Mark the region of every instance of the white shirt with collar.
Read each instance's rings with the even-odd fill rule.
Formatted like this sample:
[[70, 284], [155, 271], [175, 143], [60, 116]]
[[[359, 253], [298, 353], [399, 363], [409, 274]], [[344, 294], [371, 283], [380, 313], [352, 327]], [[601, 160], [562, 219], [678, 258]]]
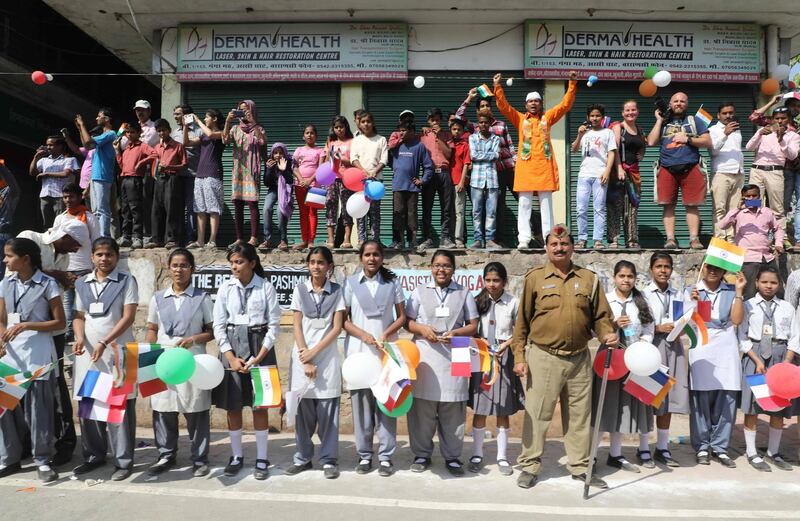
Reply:
[[771, 310], [773, 315], [772, 330], [773, 339], [788, 341], [792, 335], [792, 330], [795, 311], [787, 301], [775, 297], [770, 301], [766, 301], [759, 293], [745, 302], [745, 311], [746, 321], [739, 327], [741, 352], [746, 353], [751, 350], [753, 341], [761, 341], [765, 319], [765, 309]]
[[665, 291], [661, 291], [656, 282], [650, 282], [644, 289], [642, 293], [647, 301], [654, 316], [656, 326], [675, 322], [679, 317], [673, 317], [673, 302], [678, 301], [682, 301], [682, 297], [678, 290], [669, 285]]
[[[314, 381], [314, 388], [308, 390], [303, 396], [307, 398], [328, 399], [340, 397], [342, 390], [341, 361], [337, 338], [326, 346], [310, 361], [317, 367], [317, 375]], [[312, 317], [303, 316], [301, 326], [306, 345], [309, 349], [314, 348], [333, 327], [334, 317], [337, 312], [346, 310], [342, 291], [337, 294], [335, 305], [330, 309], [329, 313], [322, 317], [326, 324], [325, 328], [318, 329], [312, 326]], [[303, 388], [306, 380], [302, 363], [299, 358], [299, 348], [296, 341], [293, 348], [290, 373], [291, 377], [291, 390], [297, 391]], [[300, 291], [312, 292], [312, 298], [319, 303], [319, 297], [313, 291], [312, 283], [310, 277], [305, 283], [295, 286], [291, 303], [291, 310], [302, 312]], [[331, 298], [332, 285], [327, 280], [322, 291], [326, 298]]]
[[[707, 296], [706, 300], [711, 301], [711, 320], [718, 320], [720, 316], [720, 308], [722, 301], [720, 297], [721, 292], [732, 287], [724, 282], [720, 282], [720, 283], [716, 290], [711, 290], [705, 285], [705, 281], [701, 280], [696, 286], [698, 292], [702, 290], [706, 292]], [[693, 306], [696, 306], [696, 301], [691, 298], [691, 287], [687, 287], [684, 296], [684, 302]]]
[[744, 174], [744, 159], [742, 151], [742, 139], [741, 132], [737, 130], [727, 135], [724, 133], [725, 125], [718, 121], [715, 125], [709, 127], [709, 131], [712, 141], [711, 157], [712, 159], [712, 173]]
[[[513, 335], [513, 330], [517, 315], [519, 302], [517, 298], [510, 294], [507, 290], [504, 292], [497, 301], [489, 297], [490, 307], [485, 314], [480, 316], [479, 325], [479, 333], [481, 337], [489, 341], [490, 331], [494, 327], [494, 339], [496, 343], [510, 339]], [[491, 323], [492, 308], [494, 308], [494, 324]]]
[[[640, 340], [652, 343], [654, 335], [654, 321], [646, 324], [641, 323], [639, 310], [633, 299], [632, 293], [626, 298], [620, 297], [615, 290], [610, 292], [606, 293], [606, 297], [614, 316], [615, 320], [622, 316], [623, 305], [625, 308], [625, 313], [629, 318], [631, 322], [631, 327], [635, 329]], [[654, 314], [651, 308], [651, 314]]]
[[[97, 218], [92, 212], [87, 210], [86, 213], [86, 224], [89, 234], [89, 242], [84, 241], [77, 252], [67, 254], [68, 260], [68, 271], [78, 271], [93, 270], [94, 266], [91, 259], [92, 247], [94, 240], [100, 237], [99, 222]], [[65, 211], [55, 217], [53, 228], [57, 228], [64, 222], [70, 219], [76, 219], [77, 217], [71, 215]]]
[[270, 349], [274, 346], [280, 327], [281, 310], [278, 303], [276, 290], [271, 283], [254, 273], [252, 278], [245, 287], [235, 276], [230, 278], [219, 288], [213, 311], [214, 333], [217, 340], [220, 352], [224, 353], [233, 349], [227, 337], [227, 324], [234, 324], [235, 318], [238, 314], [243, 313], [242, 304], [246, 305], [244, 310], [249, 318], [249, 325], [254, 326], [268, 324], [268, 329], [261, 346]]
[[39, 247], [41, 251], [42, 269], [45, 270], [68, 271], [69, 265], [69, 258], [68, 254], [57, 254], [54, 247], [50, 244], [46, 243], [44, 239], [45, 234], [29, 230], [20, 232], [17, 236], [19, 238], [26, 238], [35, 242]]

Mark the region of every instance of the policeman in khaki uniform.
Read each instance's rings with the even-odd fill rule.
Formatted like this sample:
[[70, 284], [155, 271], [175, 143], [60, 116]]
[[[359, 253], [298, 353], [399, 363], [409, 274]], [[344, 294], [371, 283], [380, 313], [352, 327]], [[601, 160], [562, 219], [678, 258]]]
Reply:
[[[571, 259], [574, 251], [573, 240], [565, 226], [557, 224], [546, 238], [547, 264], [527, 272], [512, 341], [515, 373], [522, 377], [527, 376], [522, 444], [523, 448], [518, 461], [523, 470], [517, 484], [524, 489], [536, 485], [547, 432], [557, 401], [561, 398], [561, 412], [565, 447], [568, 458], [567, 467], [575, 480], [585, 481], [590, 452], [591, 434], [590, 424], [592, 377], [591, 358], [587, 343], [595, 334], [609, 346], [616, 346], [618, 340], [611, 310], [597, 276], [591, 271], [574, 265]], [[591, 486], [608, 488], [603, 480], [593, 476]]]

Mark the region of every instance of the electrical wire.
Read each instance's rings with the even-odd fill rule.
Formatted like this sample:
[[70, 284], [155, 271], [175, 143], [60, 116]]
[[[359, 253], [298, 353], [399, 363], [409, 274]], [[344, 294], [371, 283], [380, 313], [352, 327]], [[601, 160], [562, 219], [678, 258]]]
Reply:
[[524, 23], [519, 23], [496, 35], [475, 43], [467, 44], [461, 46], [442, 49], [428, 49], [420, 50], [408, 49], [408, 52], [423, 53], [436, 53], [456, 51], [478, 46], [496, 39], [522, 26]]
[[127, 21], [121, 14], [117, 16], [117, 19], [123, 21], [133, 28], [141, 38], [158, 58], [172, 68], [173, 72], [177, 70], [177, 66], [162, 56], [161, 50], [156, 48], [144, 35], [140, 29], [138, 24], [131, 0], [125, 0], [130, 13], [132, 24]]

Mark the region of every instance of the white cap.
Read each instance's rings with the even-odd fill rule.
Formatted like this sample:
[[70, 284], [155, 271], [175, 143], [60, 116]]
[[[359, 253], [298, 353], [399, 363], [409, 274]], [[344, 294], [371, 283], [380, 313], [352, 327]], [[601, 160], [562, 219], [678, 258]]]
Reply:
[[139, 108], [147, 109], [151, 109], [151, 105], [149, 101], [145, 100], [137, 100], [134, 106], [134, 109]]
[[790, 91], [792, 92], [788, 92], [783, 95], [783, 99], [786, 100], [792, 99], [800, 101], [800, 93], [798, 92]]
[[541, 95], [537, 92], [536, 91], [532, 91], [527, 94], [525, 101], [527, 102], [531, 100], [542, 100], [542, 99]]
[[89, 239], [88, 226], [77, 219], [65, 219], [59, 226], [52, 228], [44, 233], [44, 244], [50, 244], [63, 237], [68, 235], [81, 245], [88, 243]]

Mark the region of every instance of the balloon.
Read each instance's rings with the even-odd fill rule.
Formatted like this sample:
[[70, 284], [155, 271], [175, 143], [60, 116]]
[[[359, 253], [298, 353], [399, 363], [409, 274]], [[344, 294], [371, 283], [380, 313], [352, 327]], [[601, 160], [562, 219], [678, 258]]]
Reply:
[[661, 362], [661, 355], [656, 346], [647, 342], [639, 341], [630, 345], [624, 349], [624, 362], [631, 373], [641, 376], [648, 376], [654, 373], [660, 368]]
[[790, 81], [788, 83], [788, 88], [791, 90], [795, 90], [797, 87], [795, 83], [796, 82]]
[[587, 83], [587, 87], [592, 87], [598, 81], [598, 77], [595, 75], [590, 75], [588, 78]]
[[669, 85], [671, 81], [671, 75], [668, 71], [662, 70], [654, 75], [652, 79], [657, 87], [665, 87]]
[[371, 200], [380, 200], [384, 197], [385, 191], [385, 186], [381, 181], [371, 180], [366, 182], [364, 190], [365, 195]]
[[510, 87], [513, 85], [513, 78], [508, 78], [506, 81], [506, 85]]
[[782, 362], [774, 365], [767, 370], [766, 377], [766, 382], [770, 391], [776, 395], [789, 400], [800, 397], [800, 367], [794, 365], [788, 362]]
[[374, 384], [378, 379], [382, 370], [381, 362], [373, 355], [369, 353], [364, 352], [353, 354], [347, 357], [342, 365], [342, 376], [351, 388], [358, 389], [363, 388], [367, 388]]
[[196, 365], [193, 354], [188, 349], [180, 348], [170, 348], [165, 350], [158, 358], [156, 364], [156, 375], [165, 383], [169, 385], [177, 385], [188, 381], [194, 373]]
[[647, 66], [644, 70], [643, 74], [645, 79], [653, 79], [653, 78], [658, 71], [658, 68], [655, 66]]
[[346, 205], [346, 209], [349, 215], [356, 219], [362, 218], [369, 212], [370, 206], [370, 202], [365, 196], [364, 192], [357, 192], [349, 198]]
[[779, 92], [780, 88], [779, 81], [773, 78], [769, 78], [762, 81], [761, 86], [761, 91], [763, 95], [768, 96], [773, 96]]
[[423, 88], [425, 84], [425, 78], [422, 76], [418, 76], [414, 78], [413, 83], [414, 86], [419, 89]]
[[31, 80], [37, 85], [43, 85], [47, 82], [47, 78], [44, 72], [40, 71], [36, 70], [38, 71], [34, 71], [31, 75]]
[[413, 403], [413, 394], [409, 394], [407, 398], [400, 404], [393, 409], [393, 411], [389, 412], [382, 403], [378, 402], [378, 406], [382, 413], [388, 416], [395, 418], [402, 416], [408, 413]]
[[786, 64], [781, 64], [776, 66], [772, 73], [771, 77], [779, 81], [782, 81], [788, 79], [790, 74], [790, 66]]
[[47, 81], [49, 82], [53, 81], [54, 78], [52, 74], [48, 73], [45, 76]]
[[319, 184], [323, 186], [328, 186], [334, 183], [336, 179], [336, 174], [333, 169], [329, 162], [325, 162], [317, 168], [316, 173], [316, 179]]
[[[611, 364], [609, 368], [608, 380], [612, 381], [621, 379], [630, 372], [624, 362], [624, 351], [620, 349], [612, 349], [612, 355]], [[601, 378], [603, 373], [606, 353], [602, 349], [597, 352], [593, 363], [593, 367], [596, 374]]]
[[364, 172], [358, 168], [352, 167], [343, 170], [341, 173], [342, 180], [345, 187], [346, 188], [351, 191], [358, 192], [363, 190], [365, 177]]
[[190, 377], [189, 382], [195, 387], [202, 390], [209, 390], [214, 388], [222, 382], [224, 375], [224, 367], [218, 358], [208, 354], [199, 354], [194, 356], [195, 364], [195, 369], [194, 374]]
[[639, 94], [644, 97], [651, 97], [655, 95], [657, 91], [657, 87], [654, 82], [650, 79], [645, 79], [639, 86]]

